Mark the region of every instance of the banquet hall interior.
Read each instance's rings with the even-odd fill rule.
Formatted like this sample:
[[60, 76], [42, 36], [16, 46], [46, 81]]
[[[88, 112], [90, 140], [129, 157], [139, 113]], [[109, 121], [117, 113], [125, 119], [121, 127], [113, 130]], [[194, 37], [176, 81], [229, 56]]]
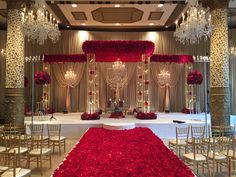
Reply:
[[0, 176], [5, 177], [49, 176], [56, 177], [81, 176], [112, 177], [161, 177], [231, 177], [236, 176], [236, 38], [236, 0], [230, 0], [102, 0], [0, 0], [0, 165]]

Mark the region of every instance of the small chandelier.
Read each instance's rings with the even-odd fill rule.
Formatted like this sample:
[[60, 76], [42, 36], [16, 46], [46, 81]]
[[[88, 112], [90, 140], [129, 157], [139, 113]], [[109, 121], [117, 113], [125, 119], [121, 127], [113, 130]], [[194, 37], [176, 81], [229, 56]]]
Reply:
[[23, 28], [22, 26], [23, 33], [28, 39], [28, 41], [37, 41], [38, 45], [43, 45], [46, 39], [50, 38], [54, 44], [55, 43], [59, 40], [61, 33], [59, 30], [58, 25], [59, 22], [54, 18], [53, 18], [52, 14], [48, 13], [46, 9], [45, 2], [44, 0], [35, 0], [35, 3], [33, 9], [29, 10], [24, 9], [22, 13]]
[[170, 74], [168, 70], [163, 69], [163, 71], [162, 69], [158, 75], [158, 81], [161, 85], [165, 85], [170, 84]]
[[120, 61], [119, 57], [117, 60], [117, 62], [116, 60], [112, 66], [113, 69], [124, 69], [125, 67], [125, 63], [124, 65], [122, 61]]
[[211, 16], [210, 14], [207, 18], [207, 13], [208, 9], [203, 8], [201, 4], [199, 5], [197, 0], [190, 0], [190, 6], [186, 14], [182, 14], [182, 22], [180, 22], [176, 21], [176, 31], [174, 32], [174, 36], [176, 40], [183, 44], [192, 44], [199, 43], [199, 41], [203, 39], [207, 40], [210, 36], [212, 31], [211, 20]]
[[65, 74], [64, 75], [64, 76], [68, 83], [68, 85], [73, 85], [77, 76], [78, 75], [74, 73], [74, 70], [70, 69], [68, 70], [67, 70]]

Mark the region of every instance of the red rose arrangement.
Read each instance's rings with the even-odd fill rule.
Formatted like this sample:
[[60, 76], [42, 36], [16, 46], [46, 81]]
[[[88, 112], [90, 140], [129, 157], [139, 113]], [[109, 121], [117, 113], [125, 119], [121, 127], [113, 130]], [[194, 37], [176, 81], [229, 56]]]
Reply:
[[203, 80], [203, 76], [200, 71], [196, 70], [194, 72], [194, 70], [190, 72], [187, 77], [187, 84], [196, 85], [200, 85], [201, 84]]
[[152, 112], [148, 113], [145, 113], [141, 111], [139, 113], [138, 111], [136, 117], [137, 119], [148, 120], [153, 119], [157, 119], [157, 115], [156, 114]]
[[191, 112], [195, 114], [197, 113], [195, 112], [197, 112], [195, 108], [192, 110], [193, 109], [184, 108], [180, 111], [185, 114], [190, 114]]
[[51, 84], [49, 83], [51, 83], [51, 79], [49, 74], [46, 72], [43, 71], [35, 73], [34, 78], [35, 83], [39, 85]]
[[92, 113], [88, 113], [86, 112], [82, 114], [81, 117], [82, 120], [96, 120], [100, 119], [100, 114], [98, 112]]
[[123, 112], [112, 112], [109, 117], [110, 118], [125, 118], [125, 114], [124, 116]]

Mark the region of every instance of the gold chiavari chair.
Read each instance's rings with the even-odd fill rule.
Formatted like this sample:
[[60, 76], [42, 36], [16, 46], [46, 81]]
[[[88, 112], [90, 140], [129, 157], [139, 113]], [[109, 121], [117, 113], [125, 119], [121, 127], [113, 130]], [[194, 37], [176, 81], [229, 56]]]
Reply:
[[[10, 162], [12, 162], [12, 166], [8, 165], [10, 166], [2, 166], [2, 172], [0, 167], [0, 176], [3, 177], [27, 177], [31, 175], [31, 170], [23, 168], [17, 168], [17, 155], [15, 149], [13, 153], [9, 153], [9, 151], [6, 151], [0, 154], [3, 156], [7, 156], [6, 160], [7, 159], [11, 159]], [[10, 155], [13, 158], [9, 158]], [[8, 164], [10, 164], [9, 161]]]
[[[42, 175], [43, 175], [42, 166], [44, 161], [49, 161], [50, 169], [51, 167], [51, 149], [47, 148], [44, 147], [43, 131], [43, 127], [41, 130], [41, 133], [37, 132], [37, 134], [31, 134], [30, 144], [29, 145], [30, 149], [28, 155], [28, 168], [30, 168], [31, 161], [32, 162], [37, 162], [37, 168], [40, 168], [41, 174]], [[40, 167], [38, 166], [39, 164], [40, 166]]]
[[205, 153], [205, 149], [204, 147], [203, 138], [196, 138], [194, 137], [191, 139], [192, 140], [187, 142], [188, 145], [192, 147], [190, 148], [188, 148], [187, 151], [190, 149], [191, 149], [191, 151], [184, 154], [183, 156], [185, 161], [188, 165], [193, 166], [194, 171], [196, 171], [198, 175], [199, 173], [199, 166], [203, 167], [202, 168], [202, 173], [204, 173], [204, 168], [207, 168], [206, 158], [203, 154]]
[[214, 177], [215, 175], [215, 168], [217, 173], [218, 171], [219, 173], [219, 165], [221, 171], [221, 166], [223, 165], [227, 166], [227, 158], [222, 152], [222, 151], [224, 144], [222, 142], [222, 138], [220, 137], [212, 137], [212, 141], [207, 143], [207, 153], [205, 154], [208, 165], [208, 171], [211, 173], [208, 175]]
[[[33, 135], [38, 135], [42, 136], [43, 142], [43, 144], [47, 146], [48, 148], [49, 146], [49, 140], [48, 136], [43, 135], [44, 125], [42, 124], [31, 124], [29, 125], [30, 131], [30, 136]], [[41, 141], [41, 138], [40, 139]]]
[[13, 154], [14, 152], [16, 153], [17, 163], [18, 166], [21, 166], [21, 160], [26, 160], [25, 156], [26, 157], [28, 152], [28, 148], [25, 146], [22, 145], [25, 143], [22, 143], [21, 136], [22, 132], [20, 131], [19, 130], [17, 126], [16, 128], [13, 124], [13, 126], [7, 126], [4, 130], [4, 136], [3, 136], [5, 143], [5, 145], [9, 154]]
[[53, 154], [54, 152], [55, 146], [58, 146], [59, 148], [59, 152], [61, 155], [61, 148], [63, 145], [64, 149], [64, 153], [66, 150], [66, 137], [62, 136], [61, 135], [61, 124], [47, 124], [48, 133], [49, 139], [49, 144], [52, 145], [53, 149]]
[[189, 127], [176, 127], [176, 138], [174, 140], [170, 140], [168, 144], [169, 144], [169, 148], [175, 151], [178, 156], [180, 157], [181, 155], [181, 150], [187, 151], [186, 150], [186, 140], [188, 140], [189, 132]]

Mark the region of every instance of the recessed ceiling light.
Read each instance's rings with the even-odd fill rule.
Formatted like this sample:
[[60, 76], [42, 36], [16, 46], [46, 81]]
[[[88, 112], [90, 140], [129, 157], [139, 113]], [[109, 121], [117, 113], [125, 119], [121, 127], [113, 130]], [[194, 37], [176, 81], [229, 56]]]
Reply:
[[160, 8], [163, 7], [163, 4], [158, 4], [159, 9]]
[[86, 24], [85, 23], [81, 23], [81, 25], [85, 26]]
[[77, 4], [72, 4], [72, 7], [75, 8], [77, 7]]
[[70, 26], [67, 26], [65, 27], [70, 28]]
[[120, 23], [117, 23], [114, 25], [119, 26], [120, 26]]
[[120, 6], [120, 4], [115, 4], [115, 6], [113, 7], [119, 8]]
[[153, 23], [149, 23], [150, 26], [153, 26], [155, 24]]

